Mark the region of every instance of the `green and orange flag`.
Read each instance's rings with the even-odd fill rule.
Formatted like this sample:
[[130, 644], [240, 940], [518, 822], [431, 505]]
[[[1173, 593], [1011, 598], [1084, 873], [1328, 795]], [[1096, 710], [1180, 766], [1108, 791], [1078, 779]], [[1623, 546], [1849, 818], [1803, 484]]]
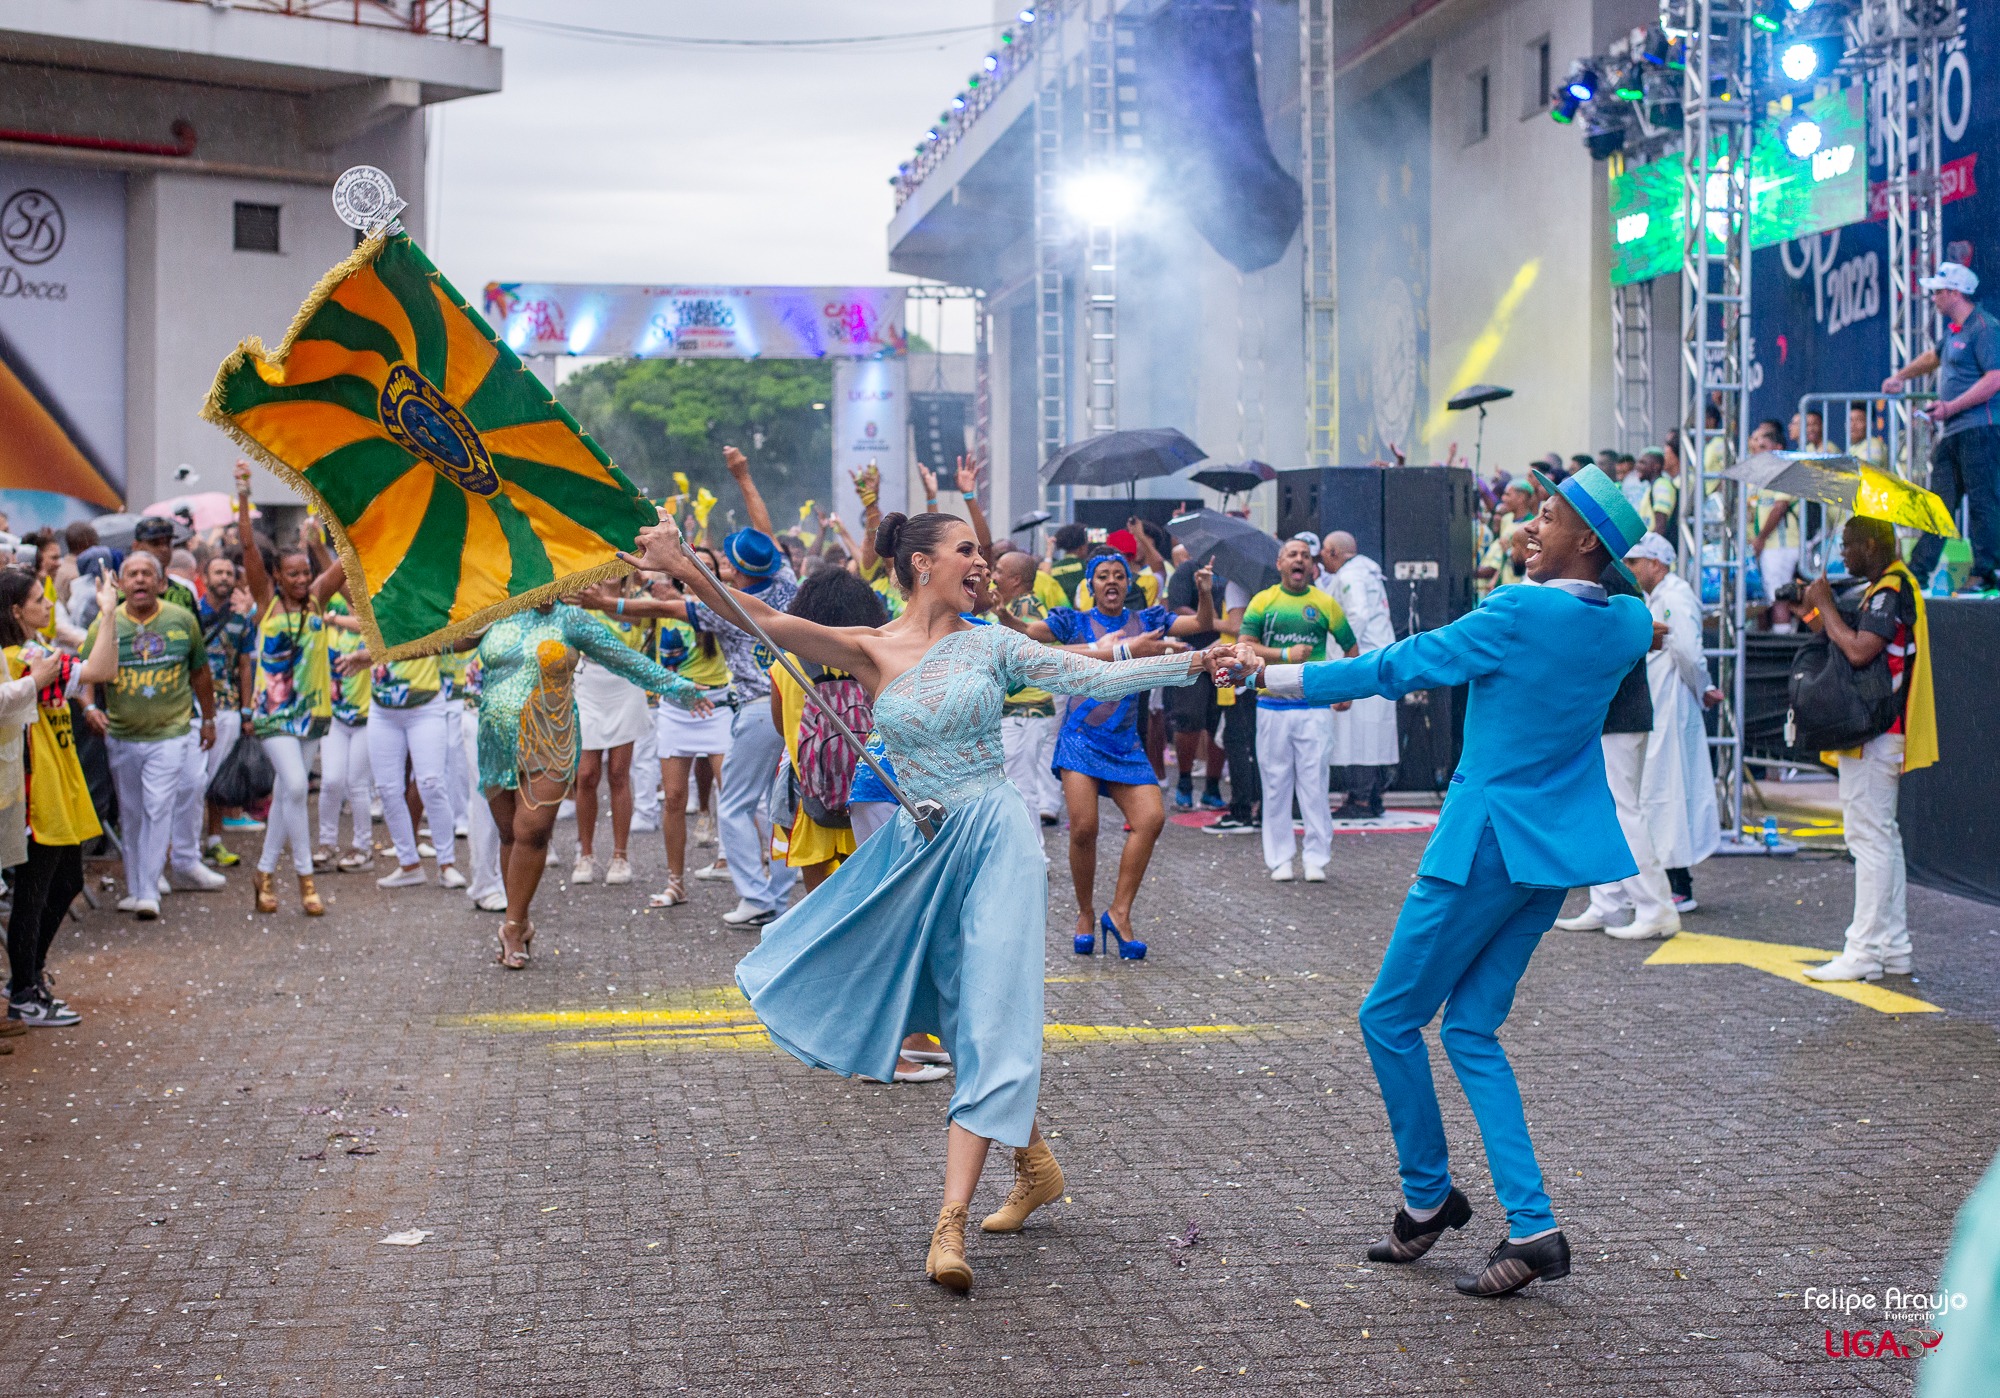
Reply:
[[202, 413], [313, 503], [347, 569], [347, 594], [374, 655], [388, 660], [433, 651], [510, 613], [628, 570], [615, 557], [658, 512], [403, 233], [376, 233], [326, 276], [305, 302], [275, 354], [248, 338], [221, 366]]

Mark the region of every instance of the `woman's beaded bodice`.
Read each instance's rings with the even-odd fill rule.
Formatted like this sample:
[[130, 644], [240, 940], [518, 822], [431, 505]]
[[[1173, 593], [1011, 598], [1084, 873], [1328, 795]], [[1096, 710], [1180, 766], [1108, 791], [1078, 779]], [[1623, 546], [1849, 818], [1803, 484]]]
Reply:
[[999, 625], [984, 625], [949, 634], [935, 643], [917, 664], [894, 679], [874, 701], [874, 725], [891, 756], [898, 781], [913, 800], [938, 800], [949, 811], [963, 806], [1004, 779], [1000, 721], [1007, 691], [1024, 686], [1106, 700], [1158, 687], [1179, 687], [1193, 680], [1187, 653], [1108, 663], [1042, 644]]

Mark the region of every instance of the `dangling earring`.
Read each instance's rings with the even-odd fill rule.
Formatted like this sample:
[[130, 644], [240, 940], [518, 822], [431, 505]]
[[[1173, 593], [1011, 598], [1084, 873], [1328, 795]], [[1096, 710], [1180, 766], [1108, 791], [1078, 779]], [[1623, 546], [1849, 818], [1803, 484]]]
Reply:
[[919, 587], [927, 585], [930, 577], [930, 570], [921, 570], [918, 576], [918, 583]]

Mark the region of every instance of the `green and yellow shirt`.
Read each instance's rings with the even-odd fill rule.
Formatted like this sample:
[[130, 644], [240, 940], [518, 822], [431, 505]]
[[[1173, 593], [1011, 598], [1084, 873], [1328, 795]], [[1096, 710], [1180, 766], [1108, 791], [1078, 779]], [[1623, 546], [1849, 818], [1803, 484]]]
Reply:
[[[1308, 663], [1328, 659], [1327, 640], [1331, 637], [1340, 653], [1356, 646], [1356, 639], [1339, 604], [1315, 586], [1294, 594], [1278, 584], [1256, 594], [1245, 611], [1242, 637], [1276, 650], [1301, 645], [1311, 648], [1304, 660]], [[1260, 707], [1287, 708], [1321, 707], [1304, 700], [1259, 698]]]
[[[195, 701], [191, 682], [195, 666], [208, 665], [206, 644], [195, 616], [186, 609], [163, 600], [144, 622], [134, 620], [122, 602], [115, 613], [119, 668], [106, 707], [110, 736], [126, 741], [159, 741], [187, 734]], [[102, 618], [89, 628], [82, 654], [89, 654]]]

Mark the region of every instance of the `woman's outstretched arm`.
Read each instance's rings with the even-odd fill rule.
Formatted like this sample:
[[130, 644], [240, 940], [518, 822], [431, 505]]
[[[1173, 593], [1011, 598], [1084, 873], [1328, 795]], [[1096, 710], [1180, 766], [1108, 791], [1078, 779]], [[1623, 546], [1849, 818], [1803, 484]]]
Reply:
[[659, 525], [640, 531], [635, 542], [641, 553], [618, 555], [627, 563], [644, 570], [666, 572], [680, 580], [690, 592], [720, 618], [732, 622], [740, 613], [753, 621], [780, 647], [817, 663], [843, 669], [872, 690], [880, 680], [873, 658], [863, 646], [861, 638], [880, 634], [875, 628], [831, 628], [776, 610], [753, 595], [719, 585], [686, 549], [676, 524], [664, 518]]

